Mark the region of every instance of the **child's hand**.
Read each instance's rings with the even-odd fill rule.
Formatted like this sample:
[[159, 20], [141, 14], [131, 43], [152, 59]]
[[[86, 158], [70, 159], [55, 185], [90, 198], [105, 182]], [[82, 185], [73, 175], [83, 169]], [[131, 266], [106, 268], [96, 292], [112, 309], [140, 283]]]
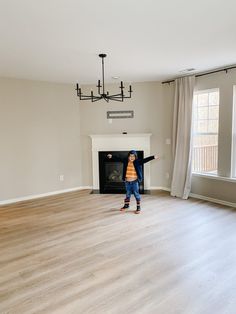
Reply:
[[110, 160], [112, 158], [112, 154], [108, 154], [107, 156]]
[[158, 160], [161, 158], [156, 155], [154, 155], [154, 158]]

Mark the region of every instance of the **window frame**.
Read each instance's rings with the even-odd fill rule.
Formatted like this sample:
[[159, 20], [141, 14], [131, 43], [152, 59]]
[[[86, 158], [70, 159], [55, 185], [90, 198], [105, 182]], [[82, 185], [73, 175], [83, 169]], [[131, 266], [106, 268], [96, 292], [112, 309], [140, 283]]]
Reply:
[[[193, 144], [194, 136], [203, 135], [216, 135], [217, 137], [217, 143], [218, 145], [219, 143], [219, 117], [218, 120], [218, 131], [217, 133], [213, 132], [194, 132], [194, 100], [193, 102], [192, 121], [192, 148], [194, 148]], [[214, 92], [218, 92], [219, 98], [220, 101], [220, 89], [219, 87], [215, 87], [215, 88], [204, 89], [195, 91], [194, 90], [193, 99], [195, 95], [206, 94], [212, 93]], [[212, 177], [218, 177], [218, 161], [217, 163], [217, 168], [216, 173], [204, 172], [194, 171], [192, 168], [192, 174], [197, 175], [207, 176]], [[208, 106], [201, 106], [203, 107], [207, 107], [208, 109], [208, 116], [209, 114], [209, 104], [208, 102]], [[202, 120], [207, 120], [205, 121], [213, 120], [217, 120], [215, 119], [199, 119]], [[218, 153], [219, 151], [219, 146], [217, 145], [218, 149]], [[217, 105], [220, 106], [220, 103]]]
[[236, 180], [236, 85], [233, 85], [233, 96], [232, 113], [232, 136], [231, 153], [231, 178], [235, 180]]

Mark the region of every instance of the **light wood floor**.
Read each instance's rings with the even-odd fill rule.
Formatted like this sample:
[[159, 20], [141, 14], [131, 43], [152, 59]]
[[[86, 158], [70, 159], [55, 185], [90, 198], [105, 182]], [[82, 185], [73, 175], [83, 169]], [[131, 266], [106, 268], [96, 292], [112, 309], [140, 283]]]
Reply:
[[132, 203], [133, 208], [125, 213], [118, 212], [123, 200], [123, 195], [111, 195], [89, 194], [89, 191], [81, 191], [0, 207], [0, 313], [15, 313], [19, 314], [32, 313], [48, 313], [69, 314], [73, 313], [120, 314], [236, 314], [236, 209], [191, 199], [187, 201], [171, 198], [166, 192], [155, 195], [144, 195], [142, 203], [143, 212], [139, 215], [133, 215], [134, 199]]

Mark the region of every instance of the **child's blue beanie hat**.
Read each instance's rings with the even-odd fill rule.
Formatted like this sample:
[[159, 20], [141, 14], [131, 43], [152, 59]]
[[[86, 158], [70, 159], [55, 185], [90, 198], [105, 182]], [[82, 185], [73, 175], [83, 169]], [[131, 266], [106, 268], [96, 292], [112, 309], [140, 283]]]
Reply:
[[132, 151], [129, 151], [128, 155], [132, 154], [136, 156], [137, 156], [137, 152], [134, 150], [130, 150]]

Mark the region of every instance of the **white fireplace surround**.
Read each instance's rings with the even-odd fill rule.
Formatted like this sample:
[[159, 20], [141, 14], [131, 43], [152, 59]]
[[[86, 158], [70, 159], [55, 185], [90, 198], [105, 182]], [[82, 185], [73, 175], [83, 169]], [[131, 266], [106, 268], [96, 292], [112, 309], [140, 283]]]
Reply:
[[[139, 134], [135, 133], [129, 134], [112, 134], [90, 135], [92, 142], [92, 161], [93, 183], [93, 190], [100, 190], [99, 183], [99, 160], [98, 153], [101, 151], [130, 151], [131, 149], [144, 151], [144, 157], [148, 157], [150, 154], [150, 141], [151, 133], [143, 133]], [[150, 167], [149, 163], [144, 165], [144, 189], [146, 190], [150, 189]]]

